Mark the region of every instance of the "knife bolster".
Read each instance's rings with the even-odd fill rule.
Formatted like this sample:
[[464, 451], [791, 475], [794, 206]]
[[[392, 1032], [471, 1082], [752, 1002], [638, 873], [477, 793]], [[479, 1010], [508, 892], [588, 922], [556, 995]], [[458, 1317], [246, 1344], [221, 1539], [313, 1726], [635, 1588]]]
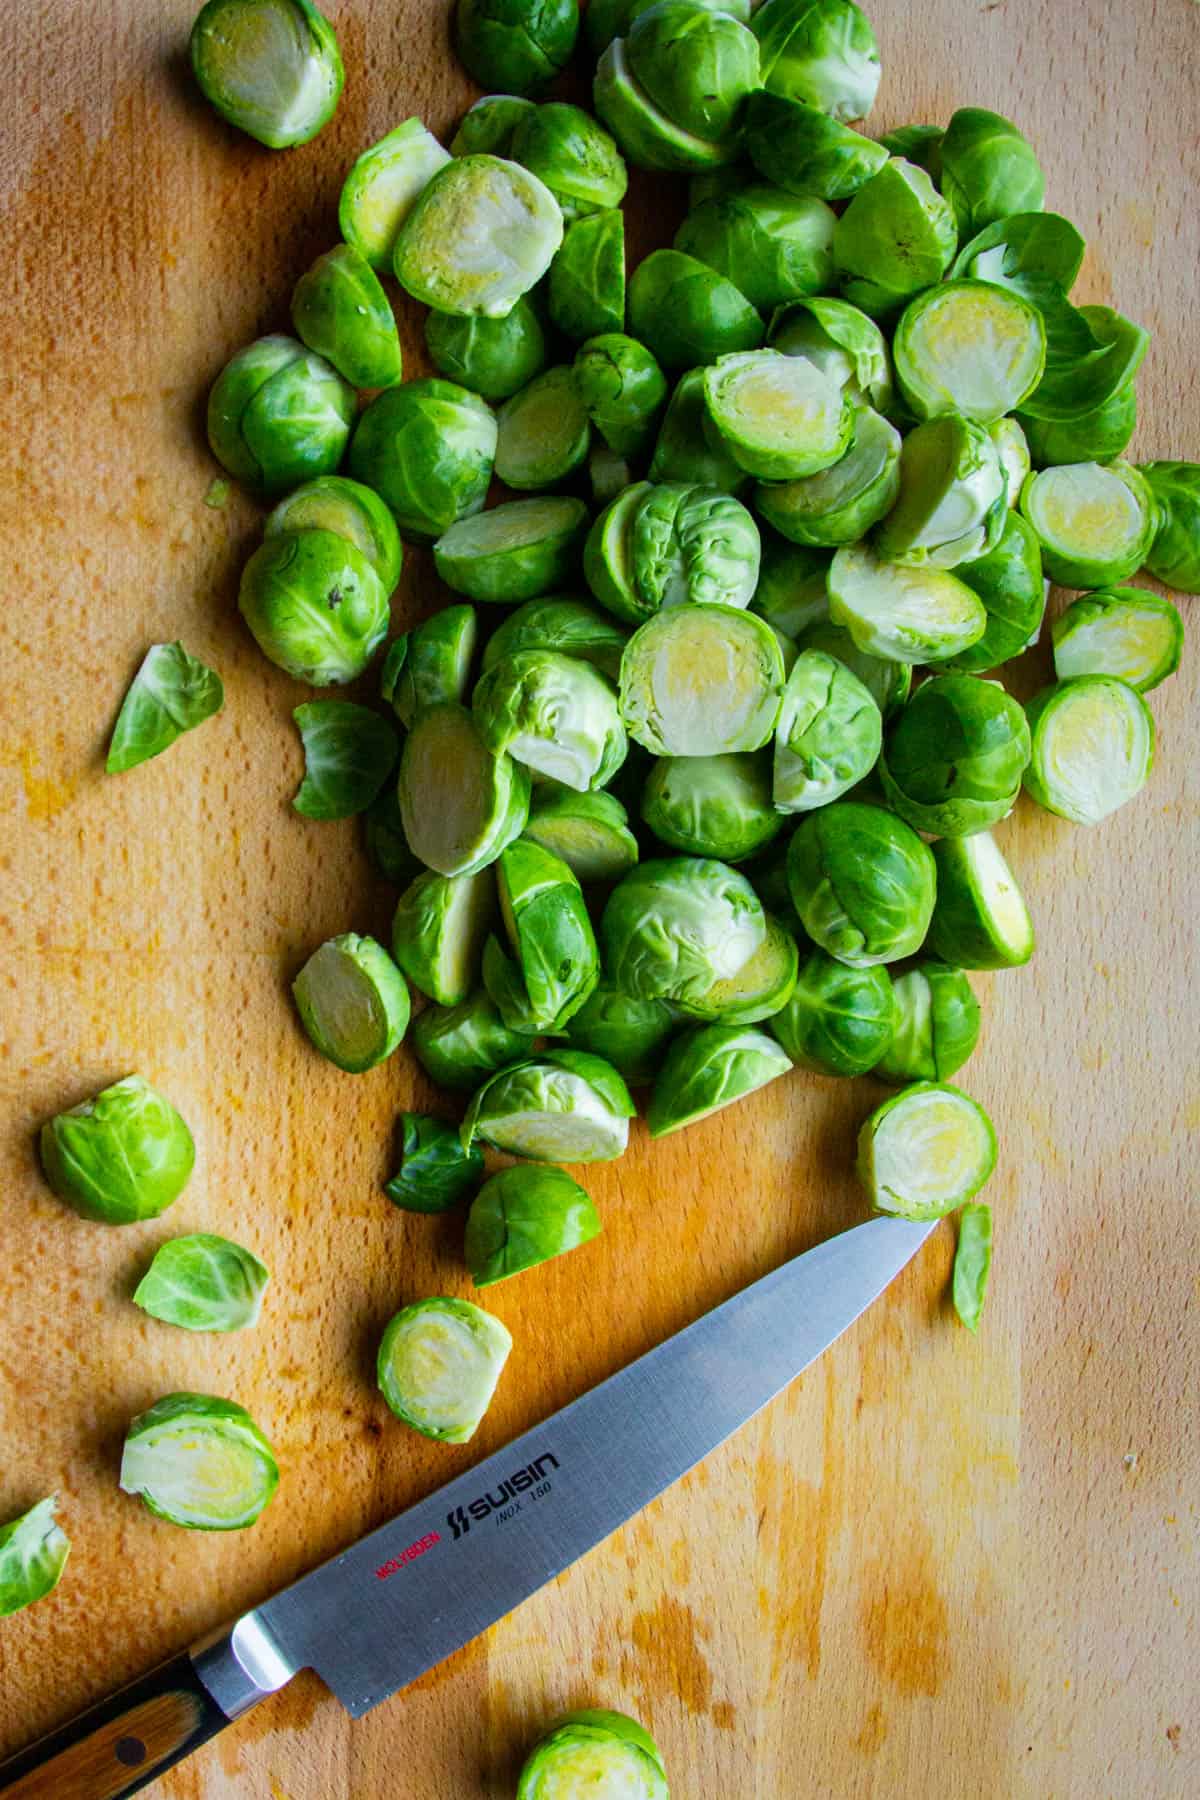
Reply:
[[225, 1717], [231, 1721], [286, 1684], [297, 1671], [282, 1650], [267, 1626], [253, 1611], [214, 1632], [192, 1647], [190, 1654], [195, 1673]]

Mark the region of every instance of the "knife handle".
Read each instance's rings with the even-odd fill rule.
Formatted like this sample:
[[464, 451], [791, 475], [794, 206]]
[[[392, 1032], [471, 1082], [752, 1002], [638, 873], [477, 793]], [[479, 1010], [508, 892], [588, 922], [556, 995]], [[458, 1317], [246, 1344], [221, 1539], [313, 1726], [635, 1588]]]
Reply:
[[0, 1788], [10, 1800], [125, 1800], [231, 1723], [197, 1675], [191, 1656], [185, 1651], [0, 1764]]

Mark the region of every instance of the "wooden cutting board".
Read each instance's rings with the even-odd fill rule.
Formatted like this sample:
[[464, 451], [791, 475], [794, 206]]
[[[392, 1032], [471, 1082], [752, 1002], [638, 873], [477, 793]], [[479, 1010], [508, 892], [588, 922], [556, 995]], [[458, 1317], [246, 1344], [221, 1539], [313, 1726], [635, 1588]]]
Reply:
[[[378, 1331], [398, 1304], [431, 1292], [465, 1293], [457, 1223], [401, 1216], [381, 1195], [400, 1109], [441, 1104], [406, 1053], [356, 1079], [319, 1060], [295, 1024], [286, 984], [312, 946], [346, 927], [386, 934], [394, 896], [368, 872], [354, 825], [307, 824], [289, 810], [301, 760], [289, 713], [304, 694], [258, 655], [235, 613], [236, 580], [259, 523], [246, 499], [208, 511], [203, 396], [232, 350], [285, 321], [292, 281], [336, 236], [336, 196], [352, 157], [412, 110], [445, 134], [472, 95], [450, 55], [441, 1], [340, 0], [337, 23], [349, 76], [339, 116], [315, 144], [275, 155], [224, 129], [185, 75], [191, 0], [46, 0], [0, 10], [5, 287], [3, 481], [5, 679], [0, 714], [4, 1318], [0, 1517], [57, 1488], [74, 1555], [54, 1598], [0, 1625], [0, 1751], [10, 1750], [356, 1537], [793, 1253], [864, 1216], [851, 1168], [855, 1130], [881, 1090], [796, 1075], [705, 1124], [587, 1176], [606, 1225], [596, 1244], [490, 1296], [517, 1344], [495, 1404], [471, 1447], [429, 1445], [390, 1418], [371, 1380]], [[1153, 696], [1160, 764], [1146, 793], [1098, 830], [1077, 830], [1023, 801], [1001, 835], [1033, 907], [1041, 947], [1028, 969], [979, 980], [986, 1032], [963, 1080], [992, 1111], [1001, 1137], [993, 1292], [978, 1342], [948, 1311], [949, 1226], [869, 1316], [764, 1416], [635, 1522], [479, 1641], [355, 1726], [308, 1675], [152, 1790], [173, 1800], [504, 1800], [530, 1737], [562, 1707], [627, 1707], [660, 1738], [679, 1800], [911, 1795], [1182, 1800], [1200, 1788], [1196, 1702], [1198, 1288], [1197, 633], [1181, 674]], [[875, 1], [885, 75], [873, 129], [983, 103], [1015, 117], [1041, 150], [1050, 198], [1091, 240], [1079, 294], [1119, 305], [1153, 330], [1135, 455], [1200, 457], [1197, 322], [1200, 10], [1188, 0]], [[198, 1174], [168, 1219], [123, 1231], [81, 1223], [39, 1181], [31, 1144], [39, 1121], [134, 1068], [164, 1087], [197, 1132]], [[158, 1523], [115, 1486], [128, 1417], [179, 1386], [236, 1396], [268, 1429], [284, 1467], [280, 1496], [252, 1532], [208, 1537]], [[190, 1337], [145, 1318], [127, 1298], [154, 1245], [190, 1228], [246, 1240], [275, 1270], [262, 1324], [229, 1340]], [[149, 642], [178, 638], [222, 670], [226, 711], [151, 765], [106, 779], [102, 751], [123, 690]], [[402, 626], [439, 602], [428, 557], [411, 553], [395, 606]], [[661, 241], [663, 209], [638, 183], [642, 243]], [[403, 308], [409, 373], [423, 367], [416, 308]], [[1046, 678], [1045, 648], [1015, 674], [1022, 695]]]

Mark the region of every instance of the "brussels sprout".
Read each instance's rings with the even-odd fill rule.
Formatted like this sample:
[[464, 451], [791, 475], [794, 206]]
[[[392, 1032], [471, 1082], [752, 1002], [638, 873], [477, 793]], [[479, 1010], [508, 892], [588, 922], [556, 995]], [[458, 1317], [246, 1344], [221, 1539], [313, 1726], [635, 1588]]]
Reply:
[[816, 196], [825, 202], [846, 201], [888, 162], [888, 148], [863, 136], [815, 106], [764, 90], [751, 96], [746, 113], [745, 146], [757, 169], [770, 181], [794, 194]]
[[349, 450], [349, 466], [355, 478], [375, 490], [389, 506], [403, 536], [421, 544], [437, 538], [455, 521], [481, 510], [491, 478], [497, 439], [496, 416], [479, 396], [452, 382], [433, 378], [409, 382], [381, 393], [360, 416]]
[[371, 488], [343, 476], [322, 476], [302, 485], [276, 504], [264, 523], [264, 535], [268, 538], [312, 530], [329, 531], [349, 541], [374, 567], [390, 596], [400, 577], [403, 554], [400, 537], [388, 506]]
[[702, 1000], [716, 982], [734, 976], [765, 942], [766, 926], [762, 907], [747, 878], [717, 860], [681, 857], [643, 862], [620, 881], [605, 906], [599, 927], [604, 966], [614, 987], [633, 998], [674, 1000], [686, 1003]]
[[967, 674], [945, 674], [922, 684], [891, 727], [879, 767], [884, 791], [894, 811], [916, 829], [936, 836], [965, 836], [989, 827], [1010, 813], [1020, 792], [1021, 777], [1030, 759], [1030, 734], [1021, 707], [998, 683]]
[[[658, 0], [589, 0], [584, 17], [584, 29], [592, 55], [598, 58], [615, 37], [625, 37], [634, 20], [649, 9]], [[749, 24], [752, 11], [752, 0], [688, 0], [693, 6], [728, 14], [743, 24]]]
[[930, 959], [897, 976], [893, 988], [895, 1023], [890, 1043], [873, 1070], [879, 1078], [900, 1085], [918, 1081], [943, 1082], [967, 1061], [977, 1044], [980, 1028], [980, 1006], [963, 971]]
[[891, 313], [917, 294], [941, 280], [954, 256], [956, 237], [953, 214], [924, 171], [900, 158], [893, 158], [857, 191], [838, 221], [834, 236], [834, 258], [847, 300], [876, 318]]
[[663, 1048], [679, 1026], [675, 1008], [663, 1000], [630, 998], [602, 979], [566, 1026], [566, 1036], [571, 1047], [599, 1056], [612, 1064], [631, 1087], [649, 1083], [660, 1066]]
[[977, 1331], [986, 1294], [992, 1247], [992, 1210], [985, 1202], [965, 1205], [960, 1214], [952, 1281], [952, 1292], [955, 1309], [962, 1323], [973, 1332]]
[[490, 930], [495, 910], [495, 885], [490, 868], [447, 876], [428, 870], [415, 878], [399, 899], [392, 923], [392, 956], [412, 984], [442, 1006], [454, 1007], [464, 1000], [478, 981], [484, 941]]
[[1048, 468], [1028, 478], [1021, 494], [1021, 510], [1040, 540], [1045, 571], [1051, 580], [1066, 586], [1094, 588], [1122, 583], [1142, 565], [1151, 549], [1158, 521], [1157, 502], [1144, 476], [1134, 467], [1119, 460], [1111, 464], [1085, 463]]
[[664, 368], [682, 370], [708, 363], [723, 354], [756, 349], [763, 342], [764, 328], [759, 313], [733, 283], [694, 258], [676, 250], [659, 249], [642, 260], [631, 277], [628, 294], [629, 332], [649, 347]]
[[625, 314], [625, 251], [624, 218], [620, 209], [595, 212], [570, 224], [550, 266], [546, 298], [551, 321], [563, 335], [577, 342], [623, 329]]
[[557, 101], [535, 107], [517, 123], [506, 155], [539, 177], [557, 200], [566, 223], [595, 212], [619, 207], [627, 186], [627, 168], [611, 136], [581, 107]]
[[1119, 587], [1094, 593], [1072, 603], [1051, 625], [1055, 673], [1060, 682], [1083, 675], [1109, 675], [1119, 678], [1143, 693], [1152, 690], [1178, 668], [1183, 649], [1184, 625], [1176, 608], [1167, 600], [1139, 587]]
[[[1024, 423], [1030, 455], [1039, 466], [1094, 461], [1105, 462], [1120, 456], [1129, 444], [1137, 425], [1137, 403], [1135, 386], [1132, 379], [1096, 407], [1074, 419], [1048, 421], [1024, 415]], [[1022, 479], [1029, 473], [1027, 464]]]
[[487, 1287], [581, 1246], [600, 1234], [601, 1224], [593, 1203], [586, 1191], [559, 1167], [515, 1166], [500, 1171], [486, 1182], [472, 1205], [467, 1220], [464, 1254], [476, 1288]]
[[[756, 182], [756, 172], [751, 165], [741, 162], [728, 162], [690, 174], [687, 185], [687, 204], [689, 210], [694, 210], [709, 200], [728, 196]], [[715, 8], [734, 12], [735, 8]]]
[[876, 701], [855, 673], [832, 656], [810, 648], [799, 655], [788, 678], [776, 730], [772, 792], [774, 806], [780, 814], [813, 810], [838, 798], [870, 773], [879, 757], [882, 738], [882, 718]]
[[325, 358], [354, 388], [384, 388], [401, 380], [402, 356], [396, 323], [380, 281], [362, 255], [354, 248], [344, 243], [321, 256], [300, 279], [294, 291], [291, 306], [292, 321], [297, 335], [310, 350]]
[[159, 1247], [132, 1296], [133, 1302], [154, 1318], [192, 1331], [228, 1333], [257, 1324], [270, 1272], [257, 1256], [242, 1246], [218, 1235], [200, 1233], [172, 1239]]
[[569, 596], [549, 595], [530, 600], [512, 612], [490, 637], [483, 651], [482, 671], [486, 673], [499, 662], [515, 654], [533, 650], [556, 651], [588, 663], [613, 680], [618, 678], [621, 655], [628, 633], [584, 601]]
[[410, 1000], [403, 976], [381, 946], [371, 938], [348, 933], [328, 940], [308, 959], [291, 987], [304, 1028], [316, 1049], [343, 1071], [357, 1073], [374, 1067], [391, 1055], [403, 1038], [410, 1018]]
[[1106, 306], [1071, 307], [1052, 284], [1024, 276], [1029, 297], [1043, 314], [1047, 336], [1047, 363], [1043, 378], [1022, 409], [1023, 423], [1035, 419], [1045, 422], [1074, 423], [1081, 431], [1095, 427], [1098, 413], [1130, 386], [1149, 345], [1149, 333]]
[[161, 754], [181, 736], [217, 713], [222, 707], [225, 692], [219, 675], [177, 643], [150, 646], [124, 698], [112, 734], [105, 763], [106, 773], [124, 772]]
[[661, 0], [632, 19], [624, 46], [632, 79], [672, 126], [709, 144], [720, 144], [729, 139], [739, 121], [746, 97], [759, 85], [759, 53], [750, 30], [730, 14], [692, 5], [685, 0]]
[[634, 481], [634, 476], [627, 461], [609, 449], [602, 439], [594, 438], [589, 449], [587, 464], [588, 477], [593, 505], [604, 508]]
[[208, 0], [194, 21], [188, 46], [193, 73], [206, 98], [223, 119], [271, 149], [287, 148], [309, 141], [321, 131], [335, 113], [344, 83], [344, 71], [334, 27], [309, 0]]
[[906, 823], [875, 806], [843, 800], [805, 815], [793, 836], [788, 853], [788, 879], [796, 912], [812, 940], [839, 960], [856, 967], [896, 961], [919, 950], [929, 926], [935, 900], [935, 864], [930, 849]]
[[759, 577], [750, 608], [781, 634], [795, 640], [812, 625], [828, 618], [828, 598], [826, 580], [830, 559], [828, 552], [796, 545], [769, 531], [763, 536]]
[[973, 590], [986, 610], [987, 621], [983, 635], [951, 659], [953, 666], [960, 671], [981, 674], [1014, 657], [1038, 637], [1045, 606], [1045, 585], [1042, 574], [1041, 553], [1036, 536], [1021, 514], [1009, 512], [1001, 542], [984, 557], [957, 565], [954, 576]]
[[385, 638], [389, 620], [388, 594], [372, 563], [347, 540], [325, 529], [268, 537], [247, 563], [240, 582], [239, 609], [260, 649], [271, 661], [296, 678], [315, 686], [352, 681], [365, 670]]
[[742, 1099], [792, 1069], [791, 1061], [778, 1042], [763, 1032], [747, 1026], [714, 1024], [685, 1032], [671, 1043], [652, 1091], [646, 1114], [650, 1136], [657, 1138], [697, 1122], [737, 1100]]
[[1005, 417], [995, 421], [988, 428], [988, 433], [995, 447], [1005, 476], [1007, 505], [1011, 509], [1017, 507], [1022, 486], [1031, 469], [1030, 447], [1024, 430], [1018, 419]]
[[1200, 593], [1200, 464], [1177, 461], [1153, 461], [1139, 466], [1148, 484], [1158, 509], [1156, 535], [1145, 559], [1146, 566], [1155, 577], [1176, 590], [1187, 593]]
[[722, 356], [704, 373], [705, 397], [710, 423], [735, 461], [760, 479], [786, 481], [812, 475], [838, 461], [850, 446], [855, 430], [855, 410], [841, 388], [804, 358], [788, 356], [772, 349]]
[[779, 188], [758, 184], [704, 201], [687, 215], [675, 236], [675, 248], [712, 267], [733, 282], [754, 306], [768, 309], [796, 298], [817, 293], [830, 284], [833, 269], [832, 242], [836, 216], [821, 199], [787, 193]]
[[399, 750], [398, 736], [390, 723], [368, 708], [347, 702], [321, 701], [296, 707], [292, 715], [301, 735], [305, 758], [305, 775], [292, 803], [295, 811], [314, 820], [340, 819], [362, 812], [374, 801], [394, 767]]
[[883, 1103], [864, 1123], [859, 1135], [857, 1171], [875, 1210], [914, 1220], [929, 1220], [942, 1217], [968, 1201], [984, 1186], [994, 1170], [997, 1152], [995, 1131], [984, 1109], [954, 1086], [919, 1081]]
[[804, 629], [797, 642], [800, 655], [809, 650], [823, 652], [843, 664], [855, 675], [871, 695], [885, 720], [906, 702], [912, 685], [912, 665], [860, 650], [847, 630], [827, 620], [821, 620]]
[[1139, 692], [1124, 681], [1107, 675], [1082, 675], [1042, 690], [1026, 707], [1032, 738], [1032, 754], [1024, 779], [1027, 790], [1041, 806], [1080, 825], [1095, 825], [1136, 795], [1147, 781], [1153, 762], [1155, 738], [1153, 718]]
[[434, 559], [440, 577], [451, 587], [477, 601], [507, 604], [538, 598], [566, 581], [576, 569], [587, 522], [587, 509], [581, 500], [565, 497], [541, 497], [506, 503], [451, 525], [434, 545]]
[[581, 793], [566, 792], [538, 802], [531, 811], [524, 835], [562, 859], [581, 882], [606, 882], [618, 879], [638, 862], [638, 842], [629, 829], [626, 809], [616, 797], [606, 792]]
[[586, 460], [590, 441], [590, 421], [573, 369], [566, 364], [544, 370], [500, 408], [495, 469], [500, 479], [516, 490], [542, 489], [560, 484]]
[[546, 367], [547, 349], [542, 323], [528, 298], [521, 298], [503, 318], [428, 312], [425, 323], [425, 342], [431, 360], [440, 373], [491, 402], [504, 401], [527, 385]]
[[587, 663], [551, 650], [526, 650], [500, 661], [485, 673], [475, 689], [472, 708], [482, 741], [493, 754], [507, 753], [536, 772], [579, 792], [606, 785], [628, 753], [626, 736], [612, 686]]
[[891, 360], [886, 339], [877, 324], [858, 308], [834, 297], [803, 298], [778, 311], [772, 320], [769, 336], [771, 347], [787, 355], [804, 357], [824, 374], [839, 383], [852, 399], [865, 398], [881, 413], [890, 413], [894, 404]]
[[766, 914], [766, 937], [761, 946], [734, 975], [715, 982], [702, 997], [690, 1001], [682, 1009], [689, 1017], [708, 1020], [729, 1026], [745, 1026], [772, 1018], [788, 1002], [796, 984], [799, 965], [799, 949], [792, 931], [771, 915]]
[[577, 353], [573, 367], [576, 388], [589, 418], [611, 449], [624, 457], [639, 457], [647, 446], [668, 393], [668, 383], [652, 353], [634, 339], [620, 333], [611, 333], [586, 340]]
[[[550, 1049], [493, 1075], [475, 1094], [461, 1128], [464, 1147], [481, 1138], [498, 1149], [535, 1161], [587, 1163], [618, 1158], [626, 1149], [630, 1118], [636, 1114], [627, 1089], [617, 1070], [601, 1058], [582, 1051]], [[468, 1227], [468, 1264], [475, 1266], [470, 1250], [471, 1223]]]
[[914, 123], [899, 127], [881, 137], [879, 142], [892, 156], [905, 159], [925, 170], [936, 184], [940, 183], [941, 167], [941, 147], [945, 134], [943, 127], [929, 124]]
[[707, 413], [704, 397], [704, 368], [695, 368], [679, 376], [661, 424], [649, 471], [651, 481], [657, 483], [670, 482], [707, 485], [734, 496], [748, 485], [749, 477], [734, 461], [719, 440], [713, 440], [705, 429]]
[[521, 837], [503, 852], [497, 864], [497, 880], [502, 914], [516, 963], [507, 958], [497, 942], [490, 941], [484, 959], [484, 983], [507, 1026], [528, 1034], [560, 1032], [598, 982], [599, 964], [595, 939], [578, 880], [565, 862], [536, 842]]
[[428, 1438], [450, 1443], [466, 1443], [474, 1434], [490, 1404], [513, 1342], [507, 1328], [498, 1320], [466, 1300], [436, 1296], [411, 1304], [394, 1315], [385, 1329], [377, 1357], [377, 1381], [388, 1407], [401, 1421]]
[[395, 242], [392, 267], [401, 286], [415, 298], [442, 311], [501, 318], [543, 277], [563, 238], [563, 220], [557, 201], [539, 178], [515, 162], [487, 155], [453, 158], [436, 171], [406, 216]]
[[978, 596], [955, 575], [928, 565], [918, 568], [879, 560], [865, 544], [838, 549], [829, 568], [830, 618], [849, 631], [856, 646], [867, 654], [897, 662], [928, 663], [955, 659], [982, 637], [988, 616]]
[[535, 102], [526, 98], [507, 94], [486, 94], [474, 103], [463, 117], [450, 145], [450, 154], [456, 157], [481, 153], [508, 157], [516, 129], [535, 109]]
[[1078, 275], [1086, 248], [1085, 240], [1071, 223], [1059, 214], [1029, 211], [997, 219], [962, 244], [950, 271], [953, 279], [967, 276], [1013, 286], [1041, 306], [1056, 295], [1056, 301], [1064, 301]]
[[430, 178], [451, 159], [448, 153], [417, 117], [409, 117], [359, 156], [346, 178], [339, 200], [339, 228], [345, 241], [376, 271], [390, 273], [395, 243], [401, 227]]
[[422, 866], [409, 847], [403, 826], [394, 782], [389, 782], [363, 816], [364, 824], [364, 847], [375, 871], [386, 880], [400, 887], [406, 887], [421, 870]]
[[[901, 437], [894, 427], [868, 406], [857, 406], [853, 411], [854, 436], [850, 448], [834, 463], [814, 474], [777, 484], [760, 483], [755, 490], [755, 503], [762, 517], [780, 533], [799, 544], [833, 547], [854, 543], [893, 508], [900, 490]], [[801, 359], [795, 359], [799, 367], [810, 367]]]
[[686, 601], [739, 609], [748, 605], [758, 578], [759, 534], [750, 513], [733, 497], [700, 485], [639, 483], [628, 489], [595, 520], [584, 550], [584, 571], [594, 595], [611, 613], [637, 623], [654, 616], [662, 608], [675, 609]]
[[506, 755], [495, 757], [486, 750], [471, 714], [462, 707], [446, 704], [427, 709], [415, 720], [402, 751], [399, 780], [399, 802], [405, 833], [416, 856], [430, 869], [445, 875], [471, 874], [487, 866], [522, 829], [528, 814], [530, 786], [528, 772]]
[[770, 1019], [770, 1029], [795, 1064], [803, 1069], [828, 1076], [851, 1077], [868, 1073], [891, 1040], [894, 1018], [892, 982], [885, 966], [849, 967], [815, 948], [800, 967], [796, 984], [786, 1005]]
[[166, 1395], [131, 1422], [124, 1442], [119, 1484], [124, 1492], [139, 1495], [149, 1512], [187, 1529], [236, 1530], [253, 1524], [273, 1496], [279, 1481], [278, 1467], [269, 1442], [245, 1409], [233, 1402], [214, 1396], [181, 1392]]
[[886, 561], [948, 569], [993, 550], [1002, 536], [1008, 515], [1006, 478], [995, 445], [982, 424], [949, 412], [916, 426], [903, 440], [900, 459], [900, 494], [895, 506], [873, 535], [876, 552]]
[[984, 281], [950, 281], [926, 291], [908, 304], [898, 323], [893, 346], [896, 372], [904, 399], [919, 419], [929, 419], [941, 413], [957, 413], [989, 426], [1021, 405], [1038, 384], [1046, 361], [1046, 335], [1040, 314], [1016, 292]]
[[736, 864], [758, 851], [775, 837], [784, 823], [772, 806], [769, 767], [762, 757], [750, 754], [662, 757], [654, 764], [644, 789], [641, 812], [644, 822], [660, 841], [671, 848]]
[[383, 1185], [390, 1200], [402, 1210], [424, 1214], [440, 1214], [460, 1205], [479, 1188], [484, 1176], [483, 1152], [475, 1147], [463, 1150], [459, 1129], [432, 1117], [407, 1112], [401, 1115], [402, 1148], [401, 1165], [396, 1175]]
[[416, 1056], [428, 1076], [439, 1085], [460, 1090], [473, 1090], [485, 1076], [528, 1053], [529, 1039], [526, 1034], [514, 1032], [505, 1025], [486, 990], [480, 987], [452, 1009], [432, 1004], [413, 1021], [411, 1040]]
[[840, 122], [865, 117], [874, 102], [880, 79], [878, 47], [870, 23], [852, 0], [767, 0], [754, 14], [752, 27], [760, 46], [762, 84], [769, 92], [813, 106]]
[[[620, 1796], [620, 1800], [668, 1800], [668, 1785], [662, 1757], [652, 1737], [632, 1718], [612, 1711], [590, 1710], [569, 1713], [538, 1741], [523, 1765], [518, 1782], [517, 1800], [574, 1800], [583, 1794]], [[589, 20], [596, 7], [588, 6]]]
[[615, 38], [599, 58], [591, 93], [595, 110], [609, 128], [627, 159], [639, 168], [684, 173], [720, 167], [737, 157], [737, 142], [733, 133], [724, 141], [715, 141], [684, 129], [655, 103], [634, 73], [625, 38]]
[[50, 1496], [0, 1527], [0, 1617], [9, 1617], [50, 1594], [57, 1585], [69, 1556], [71, 1545], [66, 1534], [56, 1522], [57, 1496]]
[[986, 226], [1014, 215], [1041, 211], [1044, 198], [1044, 177], [1033, 150], [1017, 128], [1000, 115], [978, 108], [961, 108], [952, 115], [941, 142], [939, 184], [954, 213], [960, 236], [965, 239], [979, 233]]
[[156, 1217], [177, 1200], [191, 1175], [195, 1159], [194, 1141], [186, 1123], [167, 1099], [135, 1074], [47, 1121], [40, 1131], [40, 1157], [45, 1177], [55, 1194], [84, 1218], [117, 1226]]
[[403, 725], [411, 726], [418, 712], [431, 705], [465, 700], [477, 636], [477, 621], [474, 608], [468, 605], [450, 605], [424, 621], [409, 634], [407, 656], [394, 686], [392, 705]]
[[309, 478], [335, 472], [346, 448], [355, 414], [355, 398], [353, 390], [330, 364], [290, 337], [278, 333], [256, 341], [238, 353], [223, 367], [210, 392], [207, 408], [207, 438], [214, 456], [233, 477], [270, 494]]
[[454, 47], [469, 74], [483, 86], [497, 86], [513, 94], [523, 95], [542, 89], [566, 66], [575, 48], [579, 30], [578, 0], [456, 0], [454, 23]]
[[983, 831], [966, 838], [943, 838], [931, 846], [937, 870], [937, 898], [928, 938], [928, 949], [948, 965], [969, 969], [994, 969], [1020, 966], [1028, 961], [1034, 949], [1034, 931], [1028, 910], [1009, 867], [990, 833]]
[[621, 663], [620, 710], [630, 737], [656, 755], [673, 757], [706, 756], [759, 749], [772, 737], [780, 707], [784, 680], [782, 654], [772, 630], [759, 616], [724, 606], [694, 604], [666, 608], [641, 626], [628, 643]]

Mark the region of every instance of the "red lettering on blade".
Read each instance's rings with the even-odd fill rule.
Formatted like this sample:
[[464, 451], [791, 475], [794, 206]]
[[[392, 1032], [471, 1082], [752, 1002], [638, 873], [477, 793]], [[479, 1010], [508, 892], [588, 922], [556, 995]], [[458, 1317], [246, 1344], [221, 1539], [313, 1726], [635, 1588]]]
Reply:
[[376, 1579], [385, 1580], [409, 1563], [425, 1553], [440, 1541], [440, 1534], [434, 1531], [407, 1547], [375, 1570]]

